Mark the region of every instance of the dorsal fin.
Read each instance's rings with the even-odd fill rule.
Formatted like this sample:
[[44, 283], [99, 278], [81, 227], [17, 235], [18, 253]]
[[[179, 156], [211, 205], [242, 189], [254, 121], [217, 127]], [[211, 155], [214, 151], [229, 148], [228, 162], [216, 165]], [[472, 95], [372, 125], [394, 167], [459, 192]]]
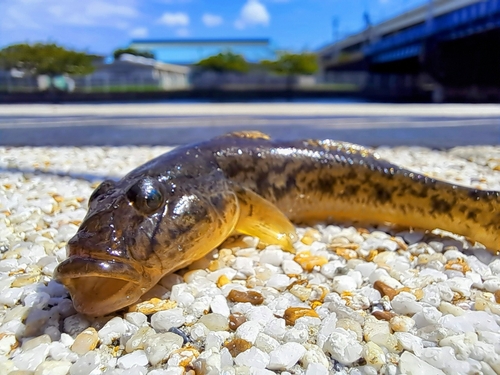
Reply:
[[246, 138], [255, 139], [260, 139], [271, 140], [270, 136], [266, 134], [259, 131], [237, 131], [228, 133], [220, 136], [219, 138], [230, 137]]

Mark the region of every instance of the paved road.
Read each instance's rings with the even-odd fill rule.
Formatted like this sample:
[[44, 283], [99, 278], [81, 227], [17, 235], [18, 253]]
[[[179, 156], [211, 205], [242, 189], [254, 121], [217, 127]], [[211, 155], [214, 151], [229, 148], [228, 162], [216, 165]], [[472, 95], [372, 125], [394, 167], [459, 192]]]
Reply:
[[174, 145], [203, 140], [229, 131], [250, 129], [263, 131], [276, 138], [286, 139], [309, 138], [330, 138], [374, 146], [418, 145], [436, 148], [447, 148], [459, 145], [500, 145], [500, 106], [376, 105], [372, 104], [336, 105], [293, 104], [265, 105], [144, 105], [140, 104], [71, 106], [0, 106], [0, 145], [21, 146], [79, 146], [96, 145], [100, 146], [143, 145]]

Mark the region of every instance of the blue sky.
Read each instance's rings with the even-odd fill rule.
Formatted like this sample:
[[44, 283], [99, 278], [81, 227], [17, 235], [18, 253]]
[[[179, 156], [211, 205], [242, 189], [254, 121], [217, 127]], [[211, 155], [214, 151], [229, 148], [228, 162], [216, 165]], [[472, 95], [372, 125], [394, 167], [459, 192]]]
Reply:
[[363, 13], [368, 12], [372, 21], [376, 23], [417, 6], [428, 2], [428, 0], [118, 0], [0, 0], [0, 46], [21, 42], [56, 42], [71, 48], [109, 55], [115, 48], [127, 46], [131, 39], [224, 38], [270, 38], [275, 48], [295, 50], [313, 50], [331, 41], [334, 35], [332, 24], [334, 18], [338, 19], [338, 35], [343, 36], [360, 30], [364, 26]]

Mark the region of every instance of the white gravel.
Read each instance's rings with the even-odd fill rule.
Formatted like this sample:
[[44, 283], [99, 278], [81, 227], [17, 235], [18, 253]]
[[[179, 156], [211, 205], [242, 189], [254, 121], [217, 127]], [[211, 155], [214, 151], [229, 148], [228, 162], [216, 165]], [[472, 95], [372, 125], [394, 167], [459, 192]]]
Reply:
[[[500, 374], [500, 306], [494, 298], [500, 299], [500, 258], [470, 244], [459, 236], [406, 231], [396, 232], [389, 227], [359, 228], [331, 225], [297, 229], [302, 239], [297, 245], [298, 255], [286, 253], [274, 246], [258, 252], [256, 239], [248, 238], [231, 240], [186, 270], [165, 277], [148, 295], [149, 306], [94, 319], [76, 314], [64, 288], [50, 279], [54, 268], [65, 256], [65, 244], [75, 232], [86, 211], [87, 199], [98, 181], [108, 177], [118, 177], [167, 148], [0, 148], [0, 373], [47, 374], [167, 375], [188, 374], [330, 374]], [[481, 188], [500, 189], [500, 147], [467, 147], [441, 152], [418, 148], [379, 149], [380, 154], [401, 164], [439, 178]]]

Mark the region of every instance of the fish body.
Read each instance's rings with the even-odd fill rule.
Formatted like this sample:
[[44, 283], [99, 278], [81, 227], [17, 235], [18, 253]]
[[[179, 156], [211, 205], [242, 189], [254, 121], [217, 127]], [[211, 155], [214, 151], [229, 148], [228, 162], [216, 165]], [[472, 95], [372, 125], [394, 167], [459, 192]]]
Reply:
[[68, 287], [77, 311], [90, 315], [103, 315], [134, 303], [163, 276], [186, 266], [214, 249], [233, 233], [254, 235], [267, 244], [276, 244], [291, 252], [297, 237], [292, 222], [307, 224], [332, 221], [357, 221], [376, 224], [387, 223], [424, 229], [442, 229], [472, 238], [494, 251], [500, 248], [498, 224], [500, 217], [499, 193], [468, 188], [443, 182], [403, 168], [382, 159], [370, 149], [349, 143], [329, 140], [273, 141], [267, 135], [256, 132], [231, 133], [202, 143], [177, 148], [146, 163], [132, 171], [118, 182], [104, 181], [89, 198], [89, 210], [78, 231], [68, 244], [68, 258], [57, 267], [54, 277]]

